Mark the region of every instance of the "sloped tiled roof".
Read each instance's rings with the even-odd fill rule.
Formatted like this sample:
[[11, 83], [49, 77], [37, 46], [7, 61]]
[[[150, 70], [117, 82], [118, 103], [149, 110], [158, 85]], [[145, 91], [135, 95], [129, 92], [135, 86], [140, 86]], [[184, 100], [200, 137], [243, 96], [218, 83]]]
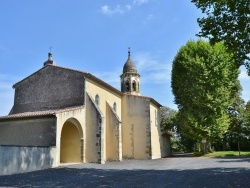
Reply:
[[84, 75], [85, 77], [90, 79], [100, 84], [101, 85], [102, 85], [114, 92], [120, 95], [122, 95], [122, 92], [118, 90], [112, 86], [103, 81], [95, 76], [87, 72], [82, 71], [69, 68], [67, 68], [59, 66], [49, 65], [47, 65], [37, 71], [33, 73], [27, 77], [25, 78], [13, 85], [13, 88], [15, 88], [18, 84], [27, 79], [41, 70], [46, 68], [50, 66], [52, 66], [52, 67], [66, 70], [80, 73]]
[[76, 110], [84, 108], [84, 106], [75, 106], [77, 107], [63, 108], [65, 109], [49, 110], [43, 111], [27, 112], [21, 113], [8, 115], [6, 116], [0, 116], [0, 120], [6, 120], [15, 119], [28, 118], [35, 117], [50, 116], [54, 116], [59, 113], [66, 112], [74, 110]]

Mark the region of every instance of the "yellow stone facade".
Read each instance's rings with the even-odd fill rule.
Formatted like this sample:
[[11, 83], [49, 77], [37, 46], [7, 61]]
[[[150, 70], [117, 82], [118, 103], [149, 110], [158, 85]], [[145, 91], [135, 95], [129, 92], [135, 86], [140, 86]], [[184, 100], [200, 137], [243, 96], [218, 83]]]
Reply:
[[[129, 58], [124, 67], [122, 76], [123, 80], [129, 79], [138, 81], [129, 83], [125, 82], [121, 87], [127, 89], [126, 92], [121, 92], [89, 73], [84, 72], [61, 67], [47, 63], [41, 69], [14, 85], [16, 94], [15, 103], [9, 115], [0, 117], [0, 170], [0, 175], [23, 172], [39, 169], [59, 166], [66, 163], [73, 163], [92, 162], [104, 164], [107, 161], [120, 161], [123, 159], [154, 159], [164, 157], [169, 155], [169, 142], [168, 138], [162, 135], [160, 127], [160, 104], [152, 98], [141, 96], [139, 90], [139, 75], [131, 59], [129, 53]], [[22, 158], [12, 158], [18, 153], [22, 153]], [[33, 95], [40, 92], [38, 96]], [[35, 87], [39, 87], [40, 91]]]

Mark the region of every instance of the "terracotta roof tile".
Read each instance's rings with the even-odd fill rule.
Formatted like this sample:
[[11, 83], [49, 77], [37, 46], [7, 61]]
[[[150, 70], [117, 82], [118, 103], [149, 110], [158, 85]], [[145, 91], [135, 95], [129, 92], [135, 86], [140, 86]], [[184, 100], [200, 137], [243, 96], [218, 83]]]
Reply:
[[6, 116], [0, 116], [0, 120], [12, 119], [16, 119], [30, 117], [35, 117], [55, 115], [59, 113], [66, 112], [74, 110], [76, 110], [84, 108], [84, 106], [75, 106], [77, 107], [63, 108], [65, 109], [49, 110], [43, 111], [27, 112], [21, 113], [8, 115]]

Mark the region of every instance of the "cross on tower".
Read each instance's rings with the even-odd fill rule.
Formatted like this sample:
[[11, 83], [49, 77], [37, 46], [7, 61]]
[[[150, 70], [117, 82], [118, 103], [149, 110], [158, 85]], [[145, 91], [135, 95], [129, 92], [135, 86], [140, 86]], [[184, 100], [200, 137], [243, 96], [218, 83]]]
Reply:
[[51, 54], [51, 51], [53, 47], [51, 46], [49, 48]]

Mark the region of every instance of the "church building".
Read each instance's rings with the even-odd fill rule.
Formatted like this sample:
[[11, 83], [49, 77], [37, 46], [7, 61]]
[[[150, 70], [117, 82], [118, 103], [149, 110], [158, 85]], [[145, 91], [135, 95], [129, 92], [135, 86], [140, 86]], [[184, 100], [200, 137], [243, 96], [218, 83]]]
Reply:
[[24, 172], [59, 166], [63, 163], [99, 163], [103, 164], [107, 161], [120, 161], [124, 159], [154, 159], [164, 157], [170, 154], [170, 138], [161, 132], [160, 123], [160, 111], [161, 105], [155, 100], [149, 97], [141, 96], [140, 91], [140, 76], [135, 65], [131, 58], [129, 49], [128, 58], [124, 65], [122, 73], [120, 77], [121, 85], [121, 91], [120, 91], [91, 74], [83, 71], [75, 70], [58, 66], [52, 58], [52, 53], [48, 53], [48, 60], [44, 62], [43, 67], [29, 76], [13, 85], [15, 91], [14, 104], [9, 114], [5, 116], [0, 116], [0, 175]]

